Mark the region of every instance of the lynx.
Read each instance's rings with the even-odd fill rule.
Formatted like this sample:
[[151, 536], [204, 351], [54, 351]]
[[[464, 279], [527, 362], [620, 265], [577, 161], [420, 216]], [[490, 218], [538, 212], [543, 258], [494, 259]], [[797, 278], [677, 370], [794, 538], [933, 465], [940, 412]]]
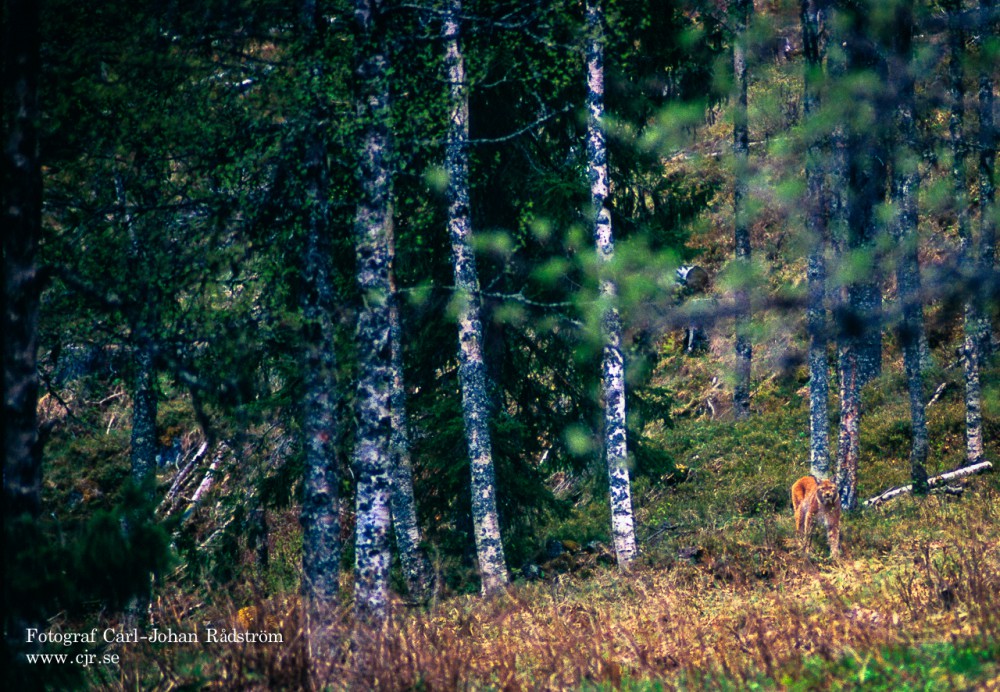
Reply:
[[803, 544], [805, 553], [809, 553], [811, 522], [816, 515], [821, 516], [825, 524], [832, 558], [838, 558], [840, 554], [840, 498], [835, 484], [829, 480], [818, 481], [812, 476], [804, 476], [794, 483], [791, 489], [792, 503], [796, 521], [796, 530]]

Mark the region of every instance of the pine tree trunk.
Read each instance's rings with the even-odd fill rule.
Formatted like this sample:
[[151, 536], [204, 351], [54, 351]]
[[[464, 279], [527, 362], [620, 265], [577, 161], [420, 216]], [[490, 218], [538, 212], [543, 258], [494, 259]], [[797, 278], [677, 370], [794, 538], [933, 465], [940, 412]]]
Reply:
[[[822, 160], [825, 152], [821, 142], [812, 141], [808, 148], [806, 165], [807, 225], [810, 247], [807, 264], [808, 299], [807, 314], [807, 330], [809, 335], [810, 405], [810, 473], [818, 478], [825, 479], [830, 477], [828, 405], [829, 401], [829, 377], [826, 302], [826, 272], [827, 224], [825, 214], [824, 174]], [[801, 0], [801, 18], [804, 53], [806, 58], [803, 105], [807, 125], [819, 107], [820, 94], [818, 84], [822, 67], [822, 49], [820, 45], [820, 29], [824, 20], [824, 11], [816, 0]]]
[[459, 376], [462, 393], [462, 406], [471, 472], [472, 508], [475, 539], [483, 594], [501, 589], [508, 581], [496, 499], [496, 489], [489, 419], [489, 401], [487, 397], [478, 273], [471, 243], [471, 213], [469, 197], [468, 120], [468, 94], [463, 56], [460, 43], [461, 0], [448, 0], [444, 19], [445, 63], [449, 81], [451, 109], [446, 151], [446, 169], [448, 176], [448, 223], [452, 249], [455, 281], [458, 301]]
[[395, 239], [393, 231], [393, 220], [390, 214], [389, 223], [389, 262], [390, 297], [389, 310], [391, 354], [391, 384], [390, 401], [391, 417], [390, 460], [392, 489], [391, 506], [393, 529], [403, 571], [411, 598], [422, 602], [428, 598], [431, 584], [431, 572], [429, 563], [423, 549], [414, 495], [413, 474], [406, 408], [406, 394], [403, 359], [401, 318], [394, 270], [395, 248]]
[[[155, 473], [157, 444], [156, 425], [158, 402], [155, 387], [155, 374], [152, 339], [157, 322], [155, 301], [151, 295], [152, 289], [147, 282], [141, 282], [136, 290], [138, 301], [138, 312], [131, 317], [131, 338], [133, 354], [134, 379], [130, 453], [131, 475], [134, 482], [141, 485]], [[128, 256], [130, 266], [138, 269], [138, 275], [143, 277], [148, 266], [148, 251], [143, 238], [139, 234], [129, 208], [124, 181], [120, 173], [115, 173], [114, 184], [121, 221], [129, 240]]]
[[[971, 278], [970, 285], [974, 285], [977, 263], [973, 250], [973, 240], [968, 215], [968, 196], [966, 186], [966, 143], [964, 137], [964, 101], [965, 95], [963, 68], [965, 33], [960, 26], [961, 0], [949, 0], [946, 7], [950, 15], [948, 36], [949, 52], [949, 87], [951, 102], [949, 125], [952, 154], [953, 199], [955, 204], [960, 245], [960, 268], [964, 275]], [[980, 368], [981, 364], [980, 335], [982, 316], [976, 290], [966, 290], [964, 306], [964, 359], [966, 422], [966, 464], [982, 462], [984, 452], [982, 430]]]
[[924, 333], [924, 324], [918, 256], [918, 216], [917, 201], [920, 184], [919, 155], [916, 149], [917, 141], [915, 97], [912, 63], [913, 2], [902, 2], [896, 6], [896, 17], [893, 41], [894, 54], [889, 77], [896, 96], [896, 120], [900, 140], [894, 158], [892, 182], [892, 199], [896, 212], [892, 230], [900, 254], [897, 260], [897, 282], [899, 299], [902, 309], [902, 318], [899, 331], [909, 392], [912, 434], [910, 461], [914, 495], [925, 495], [928, 491], [926, 464], [928, 445], [921, 349]]
[[389, 194], [389, 126], [388, 61], [384, 43], [384, 4], [378, 0], [356, 0], [355, 18], [358, 25], [356, 78], [359, 89], [358, 118], [363, 128], [358, 172], [359, 194], [355, 225], [357, 282], [362, 301], [357, 320], [358, 382], [356, 400], [357, 427], [354, 462], [356, 480], [355, 611], [360, 621], [379, 620], [387, 616], [390, 557], [388, 533], [390, 528], [390, 482], [389, 463], [391, 354], [389, 316], [389, 259], [388, 254]]
[[37, 372], [37, 332], [41, 286], [36, 259], [41, 230], [42, 183], [37, 125], [40, 116], [38, 100], [39, 57], [38, 4], [30, 0], [11, 0], [7, 4], [3, 93], [4, 107], [10, 109], [4, 118], [6, 140], [3, 153], [3, 232], [3, 337], [4, 403], [3, 422], [5, 521], [25, 513], [37, 518], [40, 511], [41, 473], [41, 454], [37, 426], [38, 379]]
[[614, 251], [614, 244], [608, 198], [610, 193], [605, 138], [602, 121], [604, 114], [604, 62], [603, 13], [599, 0], [588, 0], [586, 10], [588, 37], [586, 60], [588, 83], [587, 97], [588, 115], [587, 151], [596, 247], [599, 266], [601, 300], [603, 304], [602, 329], [604, 343], [602, 365], [602, 388], [605, 410], [604, 445], [608, 469], [612, 536], [619, 567], [627, 570], [637, 553], [628, 466], [624, 364], [621, 347], [622, 326], [616, 304], [618, 288], [609, 274]]
[[158, 403], [155, 388], [155, 375], [151, 347], [145, 343], [141, 343], [135, 347], [134, 366], [136, 370], [134, 383], [130, 457], [132, 480], [141, 485], [155, 473], [157, 446], [156, 423]]
[[[745, 280], [751, 257], [750, 231], [746, 208], [749, 147], [748, 118], [747, 108], [748, 78], [746, 46], [746, 36], [753, 5], [752, 0], [736, 0], [738, 34], [733, 47], [734, 78], [737, 86], [737, 99], [734, 111], [733, 150], [735, 159], [734, 184], [734, 237], [736, 262], [743, 267]], [[735, 294], [736, 314], [736, 358], [733, 402], [735, 419], [740, 420], [746, 419], [750, 412], [750, 387], [752, 356], [752, 347], [749, 332], [751, 313], [748, 287], [742, 284]]]
[[[130, 445], [131, 480], [151, 499], [154, 484], [149, 481], [155, 477], [157, 446], [156, 425], [158, 402], [155, 386], [154, 348], [152, 340], [158, 320], [155, 301], [152, 295], [153, 288], [147, 280], [139, 283], [135, 290], [138, 306], [137, 313], [130, 316], [130, 326], [134, 373]], [[144, 276], [149, 264], [147, 246], [139, 234], [129, 208], [123, 179], [120, 173], [116, 173], [114, 183], [121, 219], [129, 240], [129, 266], [138, 270], [138, 276]], [[134, 594], [125, 606], [124, 619], [126, 627], [142, 627], [144, 623], [143, 613], [148, 610], [148, 598], [143, 594]], [[121, 529], [127, 540], [133, 528], [124, 517], [121, 521]]]
[[[138, 300], [138, 314], [133, 316], [131, 327], [134, 375], [130, 462], [132, 479], [140, 485], [155, 472], [155, 460], [157, 448], [156, 423], [158, 404], [155, 388], [155, 375], [152, 339], [157, 321], [155, 302], [151, 295], [151, 287], [144, 281], [136, 289]], [[129, 266], [138, 269], [140, 276], [144, 275], [148, 262], [148, 252], [143, 239], [138, 234], [133, 217], [129, 209], [124, 182], [120, 174], [116, 174], [114, 183], [122, 222], [129, 239]]]

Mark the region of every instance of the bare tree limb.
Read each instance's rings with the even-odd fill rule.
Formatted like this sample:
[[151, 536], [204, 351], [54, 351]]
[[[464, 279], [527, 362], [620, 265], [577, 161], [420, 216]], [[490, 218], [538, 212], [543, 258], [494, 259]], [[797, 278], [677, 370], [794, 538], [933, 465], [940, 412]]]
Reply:
[[570, 105], [554, 111], [541, 115], [533, 121], [516, 130], [505, 135], [489, 138], [469, 138], [469, 144], [474, 145], [493, 143], [499, 143], [511, 140], [560, 115], [574, 110], [575, 106]]

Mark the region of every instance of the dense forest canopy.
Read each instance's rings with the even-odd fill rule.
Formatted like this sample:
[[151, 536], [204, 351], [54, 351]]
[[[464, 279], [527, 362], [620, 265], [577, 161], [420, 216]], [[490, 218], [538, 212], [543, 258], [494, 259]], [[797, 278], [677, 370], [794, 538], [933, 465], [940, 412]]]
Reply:
[[[897, 426], [914, 495], [927, 495], [944, 453], [926, 409], [943, 394], [930, 374], [955, 370], [960, 466], [980, 465], [995, 450], [997, 314], [996, 100], [1000, 15], [992, 0], [876, 1], [428, 0], [84, 2], [9, 0], [4, 3], [3, 167], [5, 654], [24, 681], [52, 673], [25, 665], [27, 627], [150, 627], [165, 599], [190, 598], [208, 606], [295, 597], [304, 636], [300, 685], [323, 687], [347, 637], [385, 621], [400, 602], [417, 609], [457, 594], [503, 592], [509, 582], [548, 577], [575, 560], [628, 571], [677, 517], [648, 520], [709, 468], [693, 433], [669, 431], [706, 421], [738, 429], [776, 408], [808, 408], [796, 434], [806, 442], [797, 470], [834, 481], [846, 518], [865, 501], [865, 435], [872, 392], [893, 385], [909, 407]], [[783, 508], [786, 485], [736, 512]], [[133, 671], [112, 674], [97, 684], [162, 684]], [[77, 670], [57, 673], [67, 685], [96, 683]]]

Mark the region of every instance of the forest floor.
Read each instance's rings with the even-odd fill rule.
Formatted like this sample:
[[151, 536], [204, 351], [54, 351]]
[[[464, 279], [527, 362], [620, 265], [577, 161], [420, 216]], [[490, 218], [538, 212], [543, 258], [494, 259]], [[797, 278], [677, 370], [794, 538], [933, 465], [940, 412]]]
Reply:
[[[384, 630], [363, 633], [350, 621], [350, 602], [343, 603], [341, 650], [330, 661], [324, 678], [331, 689], [447, 690], [458, 689], [998, 689], [1000, 683], [1000, 475], [996, 471], [961, 480], [962, 495], [903, 496], [879, 507], [843, 515], [843, 558], [831, 560], [825, 536], [817, 528], [808, 557], [798, 547], [788, 493], [792, 481], [807, 472], [808, 433], [805, 392], [795, 375], [760, 388], [754, 417], [744, 424], [692, 415], [657, 433], [665, 449], [683, 463], [672, 478], [635, 480], [635, 498], [642, 555], [626, 575], [579, 547], [608, 514], [597, 498], [581, 506], [550, 533], [566, 551], [536, 581], [519, 580], [498, 596], [450, 595], [420, 609], [399, 604]], [[129, 648], [118, 680], [102, 682], [113, 687], [291, 689], [308, 685], [297, 598], [293, 589], [250, 603], [215, 595], [211, 609], [168, 586], [156, 604], [160, 628], [190, 629], [191, 611], [224, 626], [283, 632], [284, 644], [203, 648], [148, 644]], [[908, 421], [902, 378], [890, 363], [886, 374], [867, 391], [858, 497], [865, 498], [908, 480]], [[962, 465], [963, 437], [960, 370], [935, 374], [952, 384], [928, 411], [932, 443], [931, 474]], [[997, 461], [999, 379], [995, 370], [985, 377], [988, 456]]]

